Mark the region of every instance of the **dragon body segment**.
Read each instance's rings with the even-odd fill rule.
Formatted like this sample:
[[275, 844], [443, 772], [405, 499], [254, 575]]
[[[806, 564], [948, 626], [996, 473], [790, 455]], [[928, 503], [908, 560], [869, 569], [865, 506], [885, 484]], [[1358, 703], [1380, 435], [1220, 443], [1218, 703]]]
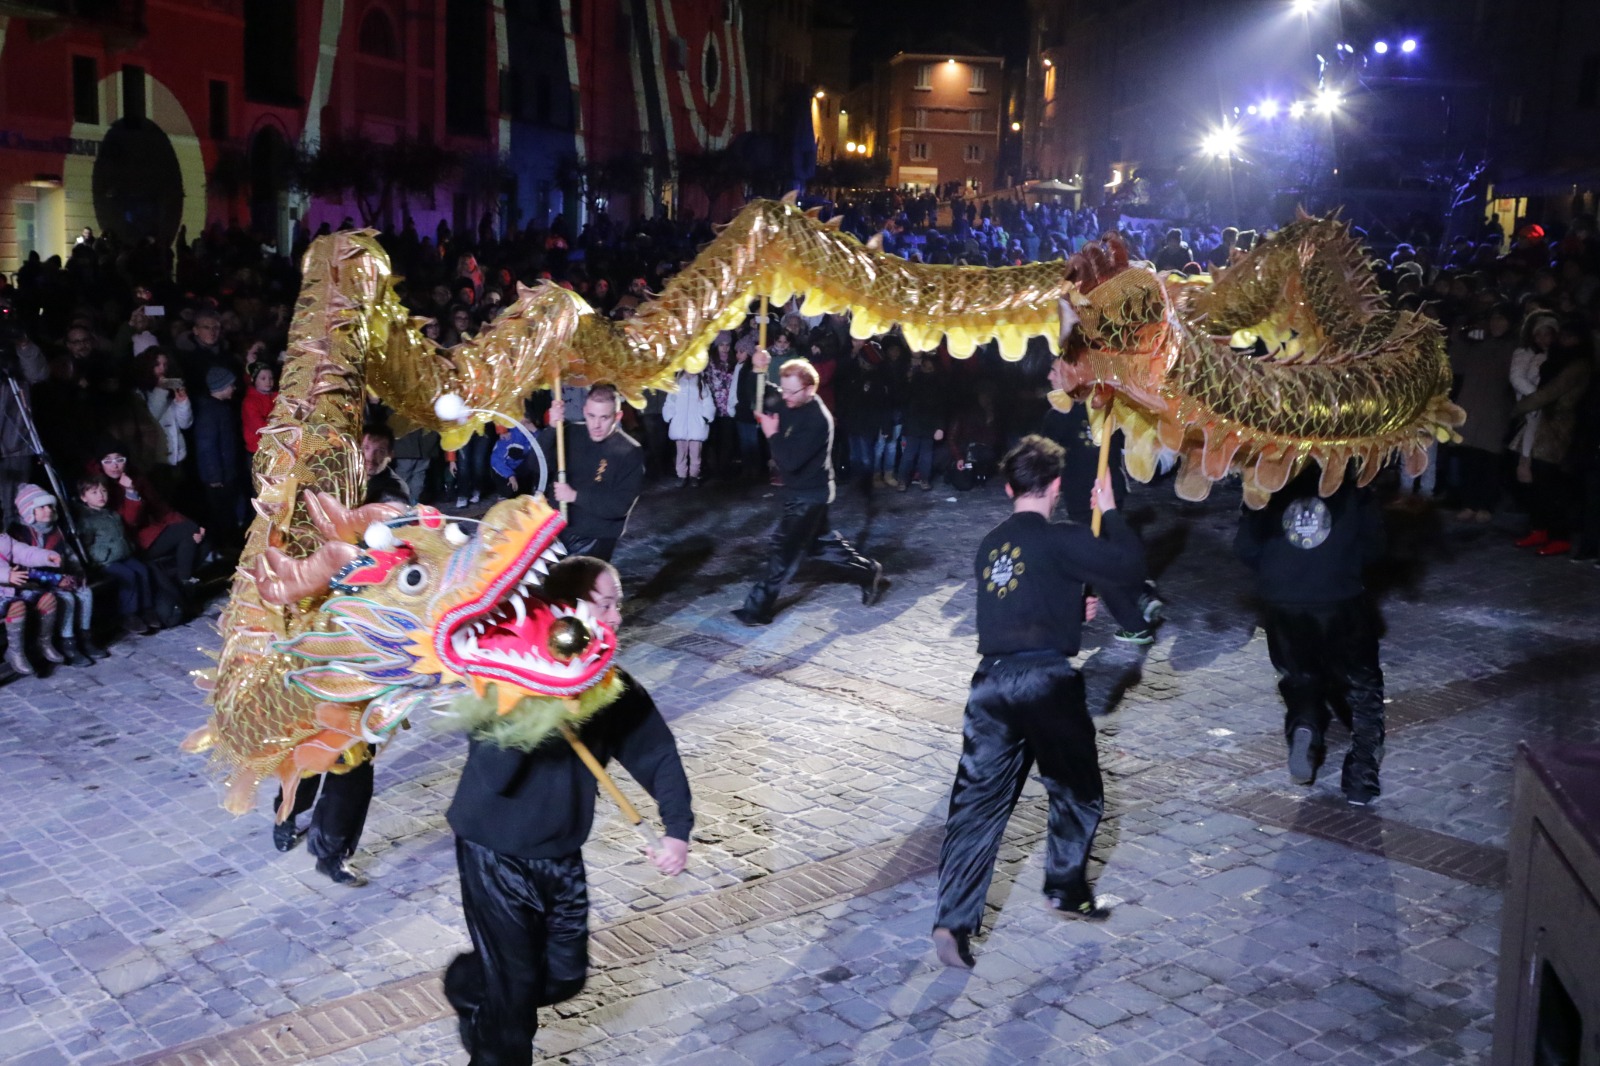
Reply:
[[[1447, 399], [1450, 376], [1438, 330], [1422, 316], [1383, 308], [1359, 249], [1340, 222], [1302, 218], [1211, 280], [1171, 282], [1113, 249], [1093, 247], [1071, 261], [992, 269], [908, 263], [815, 220], [789, 202], [752, 202], [653, 300], [623, 324], [603, 319], [576, 295], [549, 283], [528, 289], [480, 336], [446, 351], [425, 338], [397, 296], [387, 257], [369, 230], [320, 237], [307, 252], [281, 391], [255, 462], [257, 512], [221, 623], [219, 666], [201, 679], [212, 691], [212, 718], [185, 745], [211, 752], [228, 773], [227, 809], [247, 810], [262, 779], [278, 777], [288, 798], [301, 774], [349, 767], [365, 738], [385, 735], [416, 705], [467, 684], [478, 694], [466, 716], [477, 734], [514, 746], [534, 745], [567, 714], [593, 712], [615, 695], [612, 635], [577, 608], [548, 603], [538, 594], [562, 521], [544, 503], [526, 498], [496, 504], [473, 534], [433, 510], [356, 505], [367, 477], [358, 444], [368, 392], [455, 447], [487, 420], [520, 418], [525, 395], [553, 381], [611, 382], [632, 401], [701, 365], [714, 334], [743, 322], [756, 296], [783, 302], [803, 292], [805, 313], [848, 312], [857, 338], [898, 328], [914, 350], [931, 350], [943, 339], [958, 358], [993, 340], [1007, 359], [1019, 359], [1034, 336], [1063, 354], [1070, 387], [1111, 386], [1131, 475], [1149, 481], [1163, 448], [1182, 454], [1178, 494], [1196, 500], [1231, 472], [1243, 475], [1246, 503], [1258, 507], [1309, 461], [1321, 463], [1325, 493], [1335, 490], [1353, 461], [1365, 481], [1396, 451], [1417, 471], [1432, 440], [1448, 440], [1463, 416]], [[467, 413], [464, 422], [441, 422], [445, 410]]]

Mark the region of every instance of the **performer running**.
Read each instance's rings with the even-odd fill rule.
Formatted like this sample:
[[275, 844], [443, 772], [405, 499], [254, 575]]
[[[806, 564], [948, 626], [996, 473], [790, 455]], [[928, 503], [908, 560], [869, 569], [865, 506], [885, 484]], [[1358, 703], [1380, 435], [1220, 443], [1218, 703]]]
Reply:
[[[807, 359], [787, 359], [780, 367], [779, 391], [782, 404], [775, 413], [758, 413], [757, 418], [782, 477], [782, 514], [772, 538], [765, 572], [749, 591], [745, 604], [731, 613], [747, 627], [770, 624], [780, 591], [808, 555], [861, 586], [864, 606], [877, 604], [888, 585], [881, 564], [858, 553], [838, 532], [828, 530], [828, 506], [836, 495], [832, 464], [833, 418], [816, 396], [819, 378], [816, 370]], [[769, 355], [759, 351], [753, 362], [758, 372], [767, 369]]]
[[1341, 789], [1351, 805], [1366, 806], [1380, 795], [1379, 774], [1385, 739], [1383, 676], [1379, 659], [1379, 618], [1364, 589], [1363, 568], [1381, 558], [1386, 543], [1382, 519], [1371, 490], [1346, 479], [1338, 491], [1325, 499], [1318, 494], [1319, 470], [1310, 466], [1258, 511], [1242, 510], [1234, 548], [1239, 557], [1256, 572], [1270, 659], [1278, 674], [1291, 779], [1298, 784], [1312, 785], [1324, 756], [1324, 734], [1335, 706], [1351, 732], [1351, 746], [1342, 766]]
[[[464, 914], [475, 949], [453, 960], [445, 975], [446, 996], [459, 1014], [462, 1042], [478, 1066], [524, 1066], [531, 1063], [538, 1008], [570, 999], [582, 989], [587, 975], [588, 897], [581, 849], [593, 825], [597, 783], [571, 747], [557, 735], [531, 752], [507, 749], [474, 738], [447, 819], [455, 835]], [[666, 832], [660, 850], [646, 849], [650, 861], [660, 873], [673, 877], [684, 870], [693, 820], [690, 791], [672, 734], [645, 689], [623, 671], [624, 695], [582, 725], [579, 736], [603, 764], [614, 756], [657, 802]], [[543, 593], [558, 602], [588, 601], [614, 632], [620, 625], [621, 586], [615, 568], [594, 557], [570, 556], [551, 568]]]
[[[614, 386], [600, 383], [590, 388], [582, 407], [586, 433], [574, 432], [575, 426], [565, 426], [568, 481], [550, 486], [552, 502], [568, 504], [567, 527], [562, 539], [573, 555], [584, 555], [609, 561], [625, 528], [627, 520], [642, 490], [644, 475], [643, 452], [638, 443], [620, 429], [621, 401]], [[538, 433], [538, 444], [551, 470], [558, 452], [555, 440], [556, 425], [565, 419], [566, 409], [563, 399], [557, 396], [550, 409], [551, 426]], [[516, 484], [524, 491], [535, 491], [540, 482], [536, 457], [529, 453], [516, 473]]]
[[980, 931], [986, 897], [1003, 832], [1035, 758], [1049, 796], [1045, 894], [1050, 906], [1068, 915], [1099, 920], [1109, 913], [1097, 905], [1086, 876], [1086, 864], [1104, 805], [1094, 726], [1087, 711], [1083, 679], [1069, 659], [1079, 651], [1085, 583], [1101, 588], [1137, 589], [1145, 576], [1141, 544], [1119, 515], [1109, 476], [1099, 478], [1090, 501], [1104, 513], [1103, 538], [1095, 538], [1086, 526], [1050, 523], [1060, 494], [1064, 456], [1061, 447], [1039, 436], [1027, 436], [1006, 455], [1001, 465], [1014, 513], [984, 537], [977, 553], [979, 664], [964, 715], [962, 752], [951, 796], [941, 859], [934, 943], [939, 960], [948, 966], [972, 967], [969, 939]]

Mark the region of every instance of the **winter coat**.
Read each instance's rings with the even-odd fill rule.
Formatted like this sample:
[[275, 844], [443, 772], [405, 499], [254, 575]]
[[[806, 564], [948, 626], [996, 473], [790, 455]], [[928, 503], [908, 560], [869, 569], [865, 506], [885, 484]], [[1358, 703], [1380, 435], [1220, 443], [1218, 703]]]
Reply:
[[198, 474], [202, 483], [209, 485], [232, 484], [236, 482], [240, 466], [240, 453], [244, 438], [236, 411], [230, 401], [221, 401], [208, 393], [196, 398], [195, 409], [194, 440]]
[[710, 425], [716, 414], [711, 387], [698, 375], [680, 373], [676, 380], [677, 390], [668, 394], [663, 407], [663, 416], [668, 424], [668, 435], [671, 440], [703, 441], [708, 438]]
[[179, 466], [186, 458], [188, 453], [184, 432], [193, 426], [193, 408], [186, 394], [182, 400], [176, 400], [174, 391], [161, 387], [156, 387], [142, 394], [152, 417], [161, 429], [167, 445], [167, 465]]
[[133, 553], [129, 540], [127, 529], [118, 513], [110, 509], [92, 509], [80, 504], [74, 504], [74, 514], [84, 548], [93, 564], [101, 567], [130, 558]]
[[[148, 549], [167, 527], [187, 521], [184, 515], [172, 509], [156, 491], [151, 483], [140, 475], [129, 473], [129, 477], [133, 484], [133, 494], [128, 493], [119, 483], [108, 482], [108, 499], [106, 511], [119, 515], [141, 550]], [[99, 475], [103, 470], [98, 462], [92, 461], [84, 466], [88, 473]]]
[[277, 398], [277, 392], [263, 393], [252, 387], [246, 391], [241, 407], [241, 421], [245, 451], [252, 455], [258, 450], [261, 430], [267, 425], [274, 404]]
[[11, 567], [54, 568], [57, 564], [54, 553], [16, 540], [10, 536], [0, 533], [0, 570], [7, 581], [0, 581], [0, 602], [14, 598], [18, 590], [8, 583]]
[[1592, 362], [1587, 358], [1575, 358], [1563, 365], [1552, 376], [1550, 363], [1546, 363], [1540, 378], [1549, 382], [1514, 405], [1513, 416], [1539, 411], [1530, 453], [1533, 460], [1559, 465], [1566, 463], [1577, 428], [1577, 408], [1589, 386], [1593, 371]]
[[1459, 382], [1455, 402], [1467, 412], [1467, 421], [1461, 428], [1463, 446], [1496, 453], [1504, 448], [1509, 425], [1512, 396], [1509, 372], [1515, 340], [1509, 333], [1499, 338], [1487, 336], [1477, 342], [1459, 335], [1451, 343], [1449, 352], [1453, 370]]

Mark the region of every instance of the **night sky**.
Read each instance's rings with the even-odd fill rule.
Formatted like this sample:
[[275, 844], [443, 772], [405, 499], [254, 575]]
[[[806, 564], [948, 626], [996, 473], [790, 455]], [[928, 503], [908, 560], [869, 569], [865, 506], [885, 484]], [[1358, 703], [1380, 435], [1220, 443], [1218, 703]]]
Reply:
[[951, 33], [971, 40], [974, 45], [1005, 55], [1009, 65], [1025, 57], [1029, 38], [1026, 0], [876, 0], [848, 5], [857, 27], [853, 58], [855, 78], [858, 82], [867, 78], [871, 65], [900, 51], [919, 51]]

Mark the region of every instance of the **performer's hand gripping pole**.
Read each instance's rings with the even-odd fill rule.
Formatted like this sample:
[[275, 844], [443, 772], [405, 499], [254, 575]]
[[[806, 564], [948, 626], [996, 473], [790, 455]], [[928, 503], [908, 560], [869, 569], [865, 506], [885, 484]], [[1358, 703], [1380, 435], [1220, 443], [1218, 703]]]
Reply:
[[[565, 434], [565, 418], [563, 414], [563, 418], [557, 420], [554, 427], [557, 452], [557, 481], [561, 484], [567, 484]], [[561, 375], [558, 369], [552, 376], [552, 395], [559, 401], [562, 397]], [[564, 520], [568, 515], [568, 504], [563, 500], [559, 505], [560, 512]], [[587, 750], [579, 746], [580, 756]], [[602, 781], [608, 780], [602, 777]]]
[[[1101, 436], [1095, 481], [1096, 486], [1107, 475], [1109, 464], [1109, 455], [1112, 436], [1115, 430], [1114, 415], [1114, 395], [1106, 391], [1105, 396], [1105, 403], [1101, 426]], [[1097, 503], [1092, 511], [1091, 526], [1092, 534], [1098, 538], [1102, 529], [1103, 513]]]
[[618, 788], [613, 780], [587, 746], [581, 741], [568, 723], [562, 721], [560, 728], [564, 737], [598, 782], [620, 809], [622, 813], [651, 849], [660, 850], [661, 841], [650, 825], [644, 820], [637, 810]]

